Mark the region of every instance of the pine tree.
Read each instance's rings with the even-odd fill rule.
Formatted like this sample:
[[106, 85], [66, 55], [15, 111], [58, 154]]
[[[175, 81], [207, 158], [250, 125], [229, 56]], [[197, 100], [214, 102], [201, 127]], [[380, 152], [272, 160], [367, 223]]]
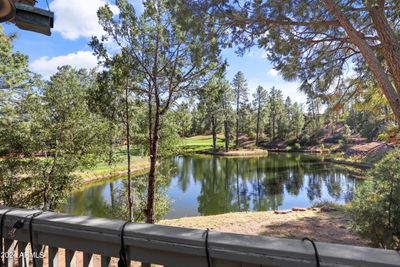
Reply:
[[272, 87], [270, 92], [268, 101], [270, 110], [269, 111], [270, 118], [271, 134], [271, 140], [273, 141], [278, 137], [282, 137], [282, 125], [284, 113], [284, 105], [282, 91], [273, 87]]
[[97, 55], [107, 64], [109, 55], [105, 45], [106, 40], [111, 39], [120, 47], [122, 62], [129, 71], [127, 76], [128, 86], [137, 92], [142, 98], [147, 100], [148, 106], [148, 150], [150, 157], [150, 169], [148, 181], [147, 207], [145, 211], [148, 223], [155, 223], [155, 202], [157, 175], [157, 162], [160, 156], [160, 139], [163, 127], [163, 123], [171, 107], [182, 97], [200, 88], [205, 80], [213, 75], [221, 67], [220, 50], [216, 33], [209, 20], [204, 22], [205, 16], [200, 20], [192, 17], [190, 13], [180, 13], [178, 3], [164, 0], [150, 1], [144, 2], [144, 11], [138, 18], [132, 4], [126, 0], [121, 0], [116, 2], [120, 12], [119, 16], [114, 16], [112, 12], [108, 6], [103, 7], [98, 11], [99, 20], [106, 34], [101, 40], [95, 37], [91, 40], [91, 45]]
[[239, 135], [240, 127], [241, 115], [240, 111], [241, 107], [247, 103], [248, 99], [248, 92], [247, 83], [243, 73], [239, 70], [234, 77], [233, 82], [233, 91], [235, 96], [236, 114], [236, 147], [239, 147]]
[[254, 99], [253, 104], [256, 110], [256, 143], [257, 147], [259, 145], [260, 137], [260, 128], [262, 128], [262, 118], [264, 114], [265, 107], [267, 100], [267, 92], [262, 86], [258, 86], [255, 93], [254, 92], [253, 97]]

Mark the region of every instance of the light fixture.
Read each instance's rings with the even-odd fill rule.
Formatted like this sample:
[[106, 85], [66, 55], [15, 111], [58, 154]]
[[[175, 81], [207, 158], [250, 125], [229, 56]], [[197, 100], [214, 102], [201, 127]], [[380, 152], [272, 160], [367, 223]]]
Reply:
[[20, 3], [16, 3], [16, 12], [15, 23], [17, 27], [26, 30], [41, 33], [50, 36], [51, 34], [50, 29], [54, 27], [54, 13], [46, 10], [37, 8], [29, 5]]
[[34, 7], [36, 0], [0, 0], [0, 22], [10, 22], [15, 24], [19, 28], [24, 30], [36, 32], [47, 35], [51, 35], [51, 30], [54, 26], [54, 13], [50, 11]]
[[0, 0], [0, 22], [4, 22], [12, 20], [15, 17], [16, 13], [16, 9], [13, 1], [9, 0]]

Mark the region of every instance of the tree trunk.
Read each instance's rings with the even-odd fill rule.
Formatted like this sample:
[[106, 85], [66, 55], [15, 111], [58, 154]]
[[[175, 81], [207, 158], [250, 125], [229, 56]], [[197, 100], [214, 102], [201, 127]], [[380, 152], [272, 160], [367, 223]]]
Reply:
[[146, 222], [151, 224], [155, 224], [155, 192], [156, 188], [157, 168], [158, 151], [159, 141], [159, 137], [161, 126], [161, 120], [160, 105], [157, 100], [156, 106], [156, 110], [155, 117], [153, 134], [152, 139], [150, 145], [150, 169], [148, 183], [147, 206], [146, 214], [147, 218]]
[[113, 163], [114, 146], [114, 136], [111, 136], [109, 142], [109, 147], [108, 160], [108, 164], [110, 167]]
[[213, 114], [211, 119], [212, 127], [213, 144], [213, 151], [216, 152], [217, 150], [217, 141], [216, 124], [215, 115]]
[[125, 106], [126, 118], [126, 142], [127, 158], [128, 164], [127, 162], [128, 174], [128, 189], [127, 187], [128, 193], [128, 211], [129, 221], [133, 221], [133, 203], [132, 199], [131, 170], [131, 164], [130, 143], [130, 123], [129, 108], [128, 91], [128, 87], [126, 87], [125, 92], [125, 102], [126, 108]]
[[227, 120], [225, 120], [224, 122], [224, 126], [225, 142], [225, 151], [228, 152], [229, 150], [229, 146], [230, 138], [229, 133], [230, 135], [229, 130], [229, 125]]
[[[108, 165], [111, 166], [113, 162], [114, 146], [114, 136], [115, 128], [116, 128], [113, 122], [110, 123], [110, 124], [112, 131], [112, 133], [109, 142], [109, 150], [108, 161]], [[112, 121], [116, 121], [115, 114], [115, 112], [113, 112], [112, 115]]]
[[148, 102], [148, 122], [149, 140], [149, 144], [153, 143], [152, 142], [152, 135], [153, 131], [152, 118], [153, 114], [152, 113], [152, 96], [150, 90], [151, 90], [149, 85]]
[[259, 144], [259, 132], [260, 116], [260, 99], [258, 99], [258, 106], [257, 115], [256, 130], [256, 146], [260, 145]]
[[[400, 95], [396, 90], [374, 52], [367, 42], [353, 26], [343, 13], [337, 7], [333, 0], [324, 0], [325, 4], [332, 15], [336, 17], [339, 22], [346, 32], [353, 44], [358, 47], [366, 62], [369, 68], [374, 75], [383, 93], [388, 100], [398, 123], [400, 124]], [[393, 45], [396, 46], [397, 42], [392, 45], [384, 44], [384, 55], [390, 58], [388, 64], [393, 64], [391, 71], [397, 72], [397, 70], [400, 66], [396, 64], [396, 52], [391, 50]], [[375, 16], [374, 26], [377, 27], [376, 23], [379, 25], [377, 30], [379, 35], [385, 38], [382, 42], [386, 42], [390, 34], [384, 26], [378, 24], [383, 22]], [[400, 76], [394, 77], [392, 78], [395, 80], [399, 81]], [[381, 32], [378, 32], [380, 28]]]
[[388, 71], [392, 76], [394, 84], [398, 94], [400, 94], [400, 44], [394, 32], [389, 23], [385, 14], [384, 7], [384, 0], [378, 0], [379, 6], [372, 8], [369, 12], [372, 19], [373, 25], [377, 32], [382, 45], [382, 49], [383, 55], [389, 67]]
[[238, 149], [239, 145], [239, 117], [240, 111], [239, 113], [240, 105], [240, 101], [239, 94], [238, 92], [237, 101], [237, 109], [236, 126], [236, 146]]
[[275, 139], [275, 132], [276, 124], [275, 126], [276, 122], [276, 117], [277, 116], [273, 115], [272, 122], [272, 141], [276, 140]]

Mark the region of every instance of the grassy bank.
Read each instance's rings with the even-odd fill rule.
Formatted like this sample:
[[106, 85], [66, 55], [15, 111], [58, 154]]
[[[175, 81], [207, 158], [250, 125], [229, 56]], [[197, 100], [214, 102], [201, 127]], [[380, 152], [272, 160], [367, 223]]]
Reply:
[[268, 155], [268, 151], [267, 150], [259, 149], [243, 149], [239, 150], [234, 150], [227, 152], [218, 152], [206, 151], [202, 153], [207, 154], [214, 155], [218, 156], [235, 157], [260, 156], [264, 156]]
[[[180, 153], [194, 153], [198, 152], [212, 149], [213, 144], [213, 140], [212, 135], [198, 135], [200, 136], [196, 136], [185, 138], [183, 138], [181, 143], [177, 147]], [[226, 144], [224, 144], [224, 139], [222, 135], [217, 135], [217, 146], [222, 147]]]
[[[90, 169], [80, 171], [75, 173], [77, 175], [81, 178], [83, 183], [89, 183], [105, 179], [121, 176], [127, 175], [127, 161], [120, 161], [110, 165], [108, 163], [100, 162], [94, 167]], [[147, 157], [133, 156], [131, 160], [132, 160], [131, 165], [132, 166], [131, 170], [134, 175], [138, 175], [148, 171], [150, 167], [149, 159]]]

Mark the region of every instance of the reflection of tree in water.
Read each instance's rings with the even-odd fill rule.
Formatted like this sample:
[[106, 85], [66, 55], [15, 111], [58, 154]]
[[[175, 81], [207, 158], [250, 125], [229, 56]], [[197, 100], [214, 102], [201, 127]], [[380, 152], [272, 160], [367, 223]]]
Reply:
[[265, 174], [264, 170], [265, 169], [260, 166], [262, 164], [260, 159], [257, 159], [256, 164], [256, 173], [255, 180], [251, 181], [252, 193], [254, 210], [261, 210], [261, 206], [262, 200], [265, 196], [266, 189], [265, 188]]
[[[237, 197], [234, 190], [232, 170], [233, 164], [228, 160], [214, 157], [211, 159], [205, 160], [201, 163], [202, 167], [200, 168], [196, 168], [196, 177], [202, 183], [200, 195], [198, 197], [199, 206], [197, 211], [203, 215], [211, 215], [235, 211], [237, 210]], [[217, 168], [220, 164], [221, 168]]]
[[73, 194], [68, 201], [68, 202], [64, 211], [70, 213], [77, 215], [97, 216], [98, 217], [110, 218], [109, 213], [109, 205], [104, 198], [103, 193], [109, 186], [109, 184], [105, 184], [103, 185], [95, 186], [87, 188], [83, 191], [79, 191]]
[[[128, 220], [127, 189], [127, 179], [108, 182], [102, 185], [89, 187], [82, 191], [76, 192], [70, 199], [64, 210], [75, 215], [85, 215], [97, 217], [121, 219]], [[134, 215], [135, 221], [143, 221], [145, 217], [143, 211], [146, 206], [146, 197], [147, 175], [134, 177], [132, 184], [133, 185], [134, 209]], [[165, 194], [166, 184], [162, 175], [161, 174], [156, 192], [156, 218], [159, 219], [163, 218], [169, 210], [169, 201]]]
[[192, 173], [192, 158], [188, 157], [174, 157], [170, 159], [164, 159], [160, 167], [160, 171], [166, 178], [167, 183], [168, 181], [168, 186], [170, 186], [173, 177], [177, 178], [179, 187], [185, 193], [190, 186], [190, 180]]
[[342, 192], [341, 185], [343, 178], [344, 178], [342, 174], [332, 172], [325, 176], [324, 181], [328, 191], [329, 195], [336, 200], [339, 200]]
[[[343, 185], [347, 185], [348, 189], [353, 188], [347, 178], [329, 165], [323, 163], [319, 160], [311, 157], [305, 157], [299, 154], [292, 155], [288, 154], [278, 155], [256, 158], [236, 158], [204, 157], [191, 159], [191, 168], [185, 167], [185, 171], [189, 169], [190, 175], [184, 175], [201, 182], [201, 191], [198, 197], [199, 206], [198, 211], [202, 215], [217, 214], [235, 211], [260, 210], [274, 210], [279, 208], [283, 203], [285, 192], [294, 196], [299, 195], [307, 178], [306, 191], [308, 198], [311, 202], [322, 197], [322, 188], [325, 183], [329, 195], [335, 199], [341, 199]], [[352, 195], [352, 190], [347, 190], [349, 199]]]
[[251, 165], [252, 161], [248, 162], [251, 164], [245, 164], [246, 162], [242, 160], [236, 159], [236, 175], [237, 183], [236, 181], [237, 200], [239, 209], [237, 210], [242, 211], [248, 211], [250, 207], [250, 199], [251, 197], [248, 190], [246, 180], [247, 182], [248, 173], [251, 171], [247, 168]]
[[316, 174], [312, 174], [308, 175], [308, 180], [307, 195], [310, 201], [312, 202], [317, 199], [321, 199], [321, 192], [322, 180], [320, 176]]
[[350, 179], [346, 177], [344, 177], [344, 183], [343, 181], [342, 191], [344, 202], [347, 203], [351, 202], [353, 198], [355, 188], [359, 185], [357, 184], [364, 182], [363, 180]]
[[296, 166], [288, 170], [287, 174], [286, 189], [289, 194], [296, 196], [300, 193], [300, 191], [303, 186], [304, 177], [304, 173], [303, 169], [299, 166]]
[[356, 187], [356, 183], [353, 182], [353, 185], [350, 184], [346, 185], [346, 190], [345, 190], [343, 198], [344, 198], [345, 203], [348, 203], [352, 201], [354, 195], [354, 191]]
[[[175, 157], [163, 160], [160, 166], [160, 175], [165, 178], [159, 180], [158, 186], [159, 200], [155, 203], [159, 205], [158, 212], [159, 216], [166, 210], [162, 208], [166, 203], [165, 189], [175, 185], [183, 192], [190, 192], [189, 188], [195, 183], [199, 186], [201, 192], [197, 195], [198, 207], [198, 212], [203, 215], [219, 214], [236, 211], [259, 210], [275, 210], [283, 205], [285, 195], [297, 196], [304, 190], [311, 202], [322, 197], [322, 192], [327, 193], [334, 199], [343, 199], [347, 202], [351, 200], [356, 182], [342, 171], [317, 159], [299, 154], [272, 154], [267, 157], [241, 158], [228, 158], [207, 156]], [[65, 211], [77, 214], [82, 214], [104, 217], [123, 218], [126, 210], [126, 193], [124, 189], [126, 186], [125, 179], [97, 186], [93, 186], [73, 195]], [[137, 198], [145, 200], [145, 192], [147, 175], [140, 177], [136, 177], [137, 181], [133, 183], [138, 188]], [[140, 212], [144, 209], [143, 202], [139, 201], [136, 208]], [[321, 189], [326, 187], [326, 191]]]

